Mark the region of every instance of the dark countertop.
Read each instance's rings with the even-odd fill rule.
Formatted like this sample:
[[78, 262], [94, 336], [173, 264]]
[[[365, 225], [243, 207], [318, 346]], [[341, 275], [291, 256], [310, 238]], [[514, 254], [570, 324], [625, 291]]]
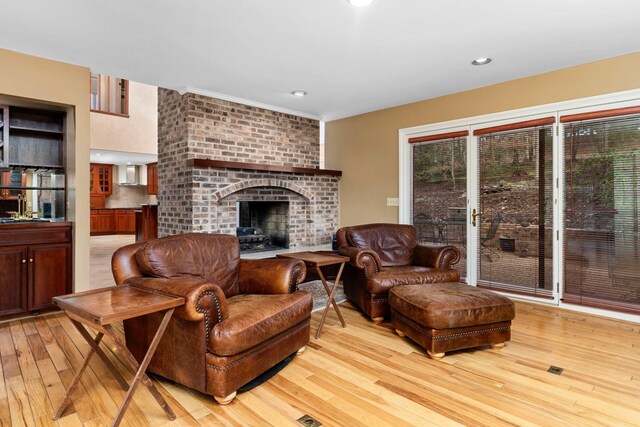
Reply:
[[140, 206], [137, 206], [133, 207], [124, 207], [106, 208], [91, 208], [91, 210], [131, 210], [140, 209]]
[[0, 229], [4, 229], [27, 228], [37, 228], [58, 226], [71, 226], [72, 222], [54, 219], [48, 222], [46, 221], [19, 221], [4, 223], [0, 223]]

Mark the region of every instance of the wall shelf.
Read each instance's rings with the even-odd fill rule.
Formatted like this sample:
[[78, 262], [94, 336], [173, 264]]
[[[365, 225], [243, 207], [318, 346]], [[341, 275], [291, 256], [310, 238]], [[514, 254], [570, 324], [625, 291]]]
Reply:
[[223, 161], [207, 159], [187, 159], [187, 166], [193, 167], [214, 168], [259, 171], [278, 172], [303, 174], [335, 176], [339, 177], [342, 176], [342, 171], [335, 170], [308, 168], [292, 167], [280, 165], [273, 165], [253, 163]]
[[20, 126], [9, 126], [10, 132], [20, 133], [24, 133], [37, 134], [44, 136], [58, 136], [62, 137], [64, 133], [61, 131], [45, 129], [32, 128]]

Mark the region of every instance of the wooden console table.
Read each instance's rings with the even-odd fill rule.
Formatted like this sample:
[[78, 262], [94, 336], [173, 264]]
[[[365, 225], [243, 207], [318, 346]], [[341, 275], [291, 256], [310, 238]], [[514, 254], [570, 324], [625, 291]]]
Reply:
[[[319, 338], [328, 310], [332, 304], [340, 321], [343, 328], [347, 326], [334, 298], [335, 291], [339, 282], [345, 263], [349, 261], [349, 257], [338, 255], [331, 255], [313, 252], [295, 252], [289, 253], [278, 254], [277, 257], [282, 258], [289, 258], [302, 260], [310, 268], [315, 268], [316, 271], [322, 282], [328, 297], [325, 309], [322, 315], [315, 338]], [[321, 267], [327, 266], [340, 264], [338, 273], [331, 287], [330, 287], [321, 270]]]
[[[137, 386], [140, 382], [144, 384], [171, 420], [177, 417], [145, 372], [176, 307], [184, 304], [184, 298], [160, 294], [124, 285], [53, 297], [54, 303], [66, 312], [72, 323], [90, 346], [91, 350], [80, 368], [76, 373], [63, 399], [55, 412], [54, 420], [59, 419], [71, 401], [70, 397], [77, 387], [82, 375], [95, 352], [127, 393], [111, 426], [119, 425], [130, 402]], [[112, 323], [161, 311], [165, 313], [147, 352], [140, 365], [113, 329]], [[127, 383], [107, 356], [98, 345], [105, 334], [110, 337], [129, 364], [137, 371], [130, 386]], [[99, 331], [93, 339], [83, 325]]]

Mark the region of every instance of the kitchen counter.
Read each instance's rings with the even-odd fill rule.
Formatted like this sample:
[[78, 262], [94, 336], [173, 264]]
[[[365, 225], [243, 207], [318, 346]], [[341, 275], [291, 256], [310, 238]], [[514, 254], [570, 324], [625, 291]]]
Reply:
[[136, 206], [132, 207], [123, 207], [99, 208], [91, 208], [91, 210], [131, 210], [140, 209], [140, 206]]

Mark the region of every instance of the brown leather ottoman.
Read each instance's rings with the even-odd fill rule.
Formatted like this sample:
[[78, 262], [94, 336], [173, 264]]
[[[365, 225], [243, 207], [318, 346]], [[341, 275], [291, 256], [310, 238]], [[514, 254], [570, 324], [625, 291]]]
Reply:
[[511, 321], [515, 316], [515, 308], [513, 302], [508, 298], [487, 290], [456, 282], [448, 282], [425, 285], [407, 285], [393, 287], [389, 292], [389, 303], [391, 310], [391, 322], [400, 336], [406, 335], [426, 349], [431, 358], [440, 359], [449, 351], [485, 345], [490, 345], [495, 348], [501, 348], [510, 338], [510, 329]]

